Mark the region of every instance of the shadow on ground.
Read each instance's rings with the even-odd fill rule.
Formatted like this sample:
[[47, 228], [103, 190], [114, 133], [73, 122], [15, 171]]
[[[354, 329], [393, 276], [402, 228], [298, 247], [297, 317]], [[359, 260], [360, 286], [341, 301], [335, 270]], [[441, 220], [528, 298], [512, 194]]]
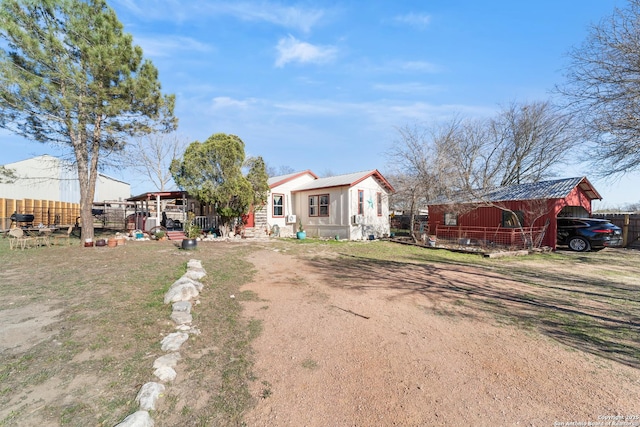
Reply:
[[327, 283], [334, 286], [355, 291], [392, 291], [393, 299], [416, 294], [426, 297], [435, 307], [451, 306], [452, 310], [446, 310], [448, 315], [471, 316], [485, 314], [492, 315], [499, 320], [537, 329], [542, 333], [568, 346], [640, 369], [640, 304], [636, 288], [627, 284], [597, 279], [588, 282], [581, 278], [573, 278], [568, 274], [562, 275], [552, 272], [532, 272], [526, 269], [509, 271], [509, 277], [483, 268], [451, 264], [446, 265], [420, 264], [372, 259], [345, 255], [335, 259], [313, 259], [311, 264], [326, 276]]

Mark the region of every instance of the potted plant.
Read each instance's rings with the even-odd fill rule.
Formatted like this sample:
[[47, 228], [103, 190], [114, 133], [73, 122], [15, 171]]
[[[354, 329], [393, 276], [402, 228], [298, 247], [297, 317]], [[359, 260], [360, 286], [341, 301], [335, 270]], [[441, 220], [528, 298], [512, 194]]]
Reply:
[[195, 216], [191, 211], [188, 215], [188, 219], [184, 227], [184, 231], [186, 238], [182, 240], [181, 245], [182, 249], [195, 249], [197, 246], [197, 237], [199, 237], [201, 233], [200, 227], [194, 222]]
[[166, 235], [165, 231], [163, 230], [157, 230], [154, 232], [154, 236], [156, 240], [164, 240]]
[[299, 239], [301, 240], [306, 238], [306, 232], [305, 232], [302, 224], [301, 219], [298, 222], [298, 231], [296, 234], [297, 239]]

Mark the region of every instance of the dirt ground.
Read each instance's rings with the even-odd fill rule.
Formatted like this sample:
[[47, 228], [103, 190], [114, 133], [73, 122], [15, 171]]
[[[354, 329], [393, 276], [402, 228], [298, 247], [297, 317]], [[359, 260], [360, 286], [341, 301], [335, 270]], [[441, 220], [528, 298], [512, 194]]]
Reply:
[[[594, 318], [636, 318], [625, 313], [624, 297], [616, 299], [622, 308], [616, 313], [600, 313], [603, 296], [580, 279], [562, 287], [578, 286], [581, 290], [575, 298], [569, 288], [559, 297], [552, 286], [528, 285], [482, 268], [462, 264], [374, 262], [332, 251], [298, 249], [294, 256], [280, 245], [260, 244], [243, 257], [255, 266], [256, 274], [241, 290], [255, 292], [256, 298], [242, 298], [243, 317], [262, 321], [262, 333], [252, 342], [255, 380], [250, 383], [250, 392], [257, 404], [244, 414], [245, 426], [325, 426], [528, 425], [542, 426], [575, 425], [640, 425], [640, 375], [636, 352], [629, 355], [602, 354], [571, 343], [572, 335], [541, 334], [535, 327], [527, 327], [527, 310], [544, 310], [547, 302], [554, 312], [577, 310]], [[91, 371], [102, 356], [113, 358], [123, 345], [116, 341], [113, 345], [91, 346], [75, 355], [66, 365], [79, 365], [32, 388], [6, 398], [9, 406], [0, 409], [0, 421], [21, 404], [27, 408], [14, 425], [47, 425], [46, 404], [82, 395], [97, 401], [109, 393], [121, 394], [124, 400], [132, 399], [137, 389], [109, 389], [116, 370]], [[107, 307], [87, 307], [88, 313], [102, 310], [119, 320], [144, 288], [131, 285], [128, 275], [107, 276], [115, 264], [127, 265], [122, 272], [134, 270], [132, 258], [148, 257], [139, 271], [150, 271], [151, 257], [172, 271], [190, 256], [204, 257], [205, 265], [220, 257], [223, 246], [202, 247], [197, 254], [184, 254], [169, 246], [143, 255], [135, 245], [127, 245], [125, 250], [113, 253], [69, 248], [64, 258], [53, 252], [40, 252], [42, 266], [54, 261], [66, 272], [81, 254], [85, 264], [92, 265], [96, 290], [115, 293]], [[63, 349], [64, 345], [55, 339], [57, 315], [69, 302], [45, 301], [43, 292], [36, 305], [22, 303], [20, 294], [0, 304], [0, 354], [9, 357], [48, 341]], [[188, 371], [184, 362], [168, 393], [188, 399], [199, 395], [194, 379], [214, 385], [203, 370]], [[181, 425], [181, 411], [169, 409], [169, 396], [154, 415], [157, 426]], [[200, 337], [198, 346], [184, 348], [184, 358], [194, 358], [215, 353], [219, 342], [205, 343]], [[169, 322], [162, 307], [145, 322], [151, 335], [166, 329]], [[34, 283], [69, 280], [53, 277], [49, 268], [31, 267]], [[210, 301], [212, 290], [204, 289], [202, 305], [215, 309], [221, 302]], [[0, 272], [2, 281], [15, 281], [16, 268]], [[546, 272], [549, 280], [568, 274], [557, 261], [558, 271]], [[628, 288], [640, 286], [640, 277], [619, 285]], [[142, 354], [142, 366], [148, 366], [155, 354]], [[147, 367], [137, 374], [143, 379], [150, 375]], [[78, 329], [69, 337], [73, 338], [89, 332]], [[536, 288], [545, 293], [545, 299], [536, 297]], [[127, 291], [127, 299], [117, 298]], [[90, 300], [77, 302], [89, 306]]]
[[253, 345], [256, 352], [255, 372], [259, 380], [253, 384], [252, 392], [260, 401], [245, 417], [247, 426], [329, 426], [520, 425], [617, 425], [610, 422], [628, 422], [620, 425], [640, 425], [640, 373], [637, 369], [573, 349], [536, 332], [500, 321], [495, 316], [474, 310], [472, 306], [447, 297], [445, 290], [457, 283], [508, 289], [519, 285], [503, 277], [483, 274], [471, 267], [451, 269], [444, 266], [434, 266], [417, 287], [408, 270], [393, 278], [375, 275], [356, 277], [337, 270], [333, 275], [327, 273], [330, 262], [298, 259], [270, 250], [264, 250], [253, 258], [258, 274], [254, 282], [244, 288], [257, 293], [261, 301], [245, 302], [246, 316], [263, 320], [263, 332]]

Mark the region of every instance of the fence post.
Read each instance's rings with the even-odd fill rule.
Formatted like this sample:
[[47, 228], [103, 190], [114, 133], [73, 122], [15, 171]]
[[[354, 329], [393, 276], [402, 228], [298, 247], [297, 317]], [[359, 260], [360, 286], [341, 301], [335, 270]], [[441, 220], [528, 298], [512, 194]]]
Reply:
[[622, 247], [627, 247], [628, 243], [629, 227], [630, 219], [630, 215], [628, 214], [624, 214], [623, 224], [622, 231]]

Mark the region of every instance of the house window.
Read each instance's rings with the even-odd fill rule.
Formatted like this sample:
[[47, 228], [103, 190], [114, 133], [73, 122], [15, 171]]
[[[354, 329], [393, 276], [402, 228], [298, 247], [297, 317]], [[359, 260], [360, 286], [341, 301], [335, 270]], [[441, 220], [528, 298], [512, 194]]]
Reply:
[[311, 217], [318, 216], [318, 200], [317, 196], [309, 196], [309, 216]]
[[449, 226], [457, 226], [458, 224], [458, 219], [456, 213], [446, 212], [444, 215], [444, 225]]
[[282, 194], [273, 194], [273, 204], [272, 202], [273, 210], [273, 217], [283, 217], [284, 215], [284, 195]]
[[309, 196], [309, 216], [329, 216], [329, 201], [330, 199], [328, 193], [323, 195], [317, 195]]
[[358, 190], [358, 214], [360, 215], [364, 214], [364, 190]]
[[327, 194], [325, 195], [320, 195], [319, 198], [319, 215], [322, 216], [329, 216], [329, 195]]
[[518, 228], [524, 225], [524, 215], [522, 211], [506, 211], [502, 210], [502, 227], [509, 228]]
[[382, 216], [382, 193], [378, 192], [377, 195], [377, 214], [378, 216]]

